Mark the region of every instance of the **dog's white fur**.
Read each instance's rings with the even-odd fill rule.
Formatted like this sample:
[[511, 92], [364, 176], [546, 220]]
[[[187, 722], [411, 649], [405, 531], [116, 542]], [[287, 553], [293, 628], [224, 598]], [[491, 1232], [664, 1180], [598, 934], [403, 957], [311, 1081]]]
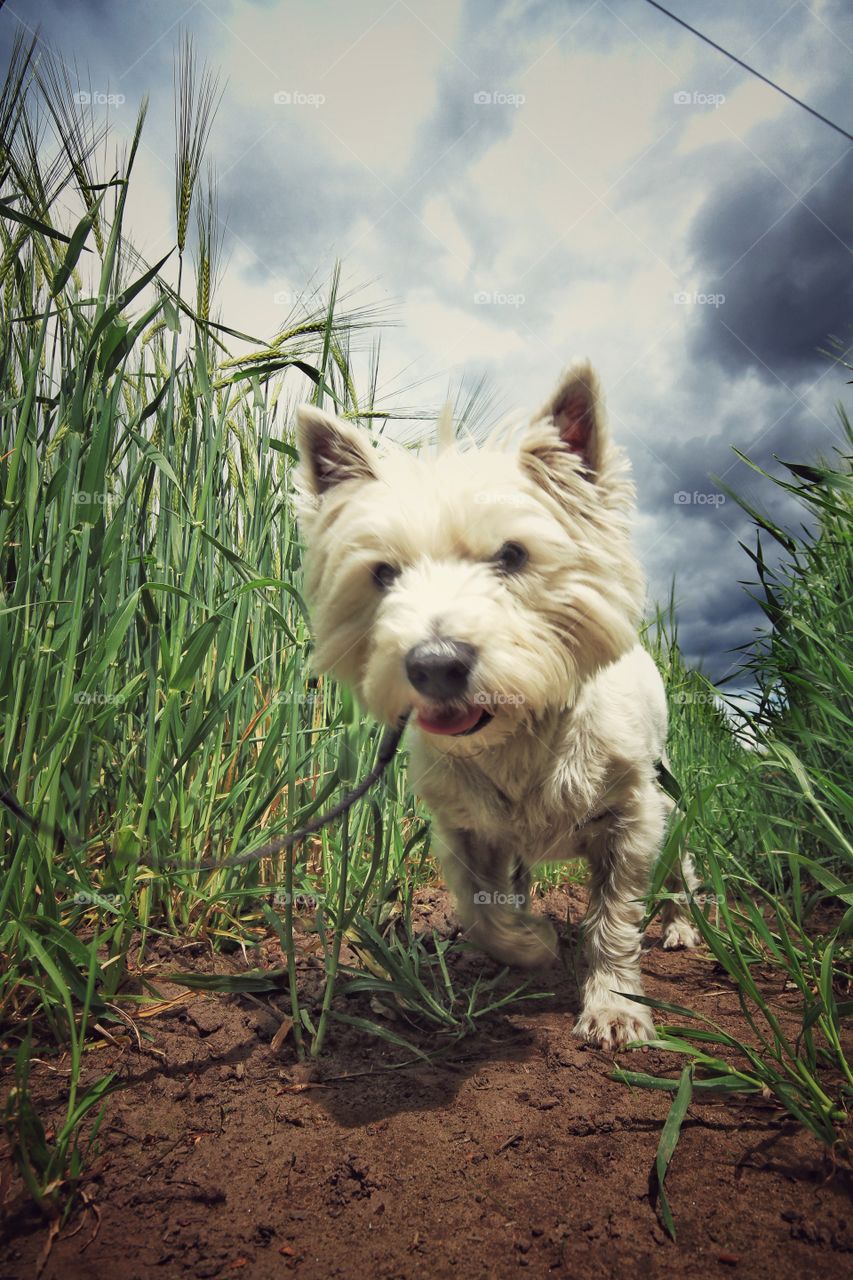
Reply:
[[[442, 866], [469, 936], [486, 952], [509, 964], [538, 965], [558, 955], [553, 928], [526, 906], [529, 869], [541, 860], [585, 856], [591, 865], [591, 901], [584, 928], [587, 971], [575, 1034], [609, 1048], [654, 1034], [648, 1010], [619, 993], [642, 994], [639, 964], [643, 902], [671, 804], [657, 784], [655, 764], [664, 754], [667, 723], [665, 693], [655, 664], [636, 641], [645, 581], [629, 541], [633, 494], [626, 460], [607, 431], [596, 375], [587, 362], [574, 365], [527, 427], [517, 451], [452, 445], [430, 458], [387, 443], [377, 449], [363, 431], [307, 405], [298, 411], [297, 505], [308, 550], [306, 573], [316, 639], [315, 665], [349, 683], [375, 718], [390, 724], [414, 708], [412, 763], [414, 785], [433, 810]], [[417, 713], [429, 716], [436, 706], [413, 687], [406, 674], [405, 657], [414, 646], [440, 635], [471, 646], [477, 656], [464, 704], [482, 704], [494, 718], [471, 736], [447, 736], [417, 728]], [[664, 911], [663, 946], [694, 945], [697, 939], [688, 910], [670, 901]], [[500, 572], [495, 553], [508, 542], [525, 547], [529, 560], [519, 571]], [[380, 562], [399, 573], [383, 591], [372, 576]], [[690, 865], [683, 865], [673, 887], [693, 889], [696, 882]]]

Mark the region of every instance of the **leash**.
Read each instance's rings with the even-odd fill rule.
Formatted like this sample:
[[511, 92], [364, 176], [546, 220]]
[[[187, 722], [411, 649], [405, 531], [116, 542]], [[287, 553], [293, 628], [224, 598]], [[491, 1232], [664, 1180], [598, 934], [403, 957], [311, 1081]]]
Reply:
[[[387, 729], [381, 741], [374, 766], [365, 777], [334, 806], [296, 831], [274, 839], [256, 849], [221, 860], [173, 868], [159, 872], [161, 876], [181, 875], [197, 871], [212, 871], [246, 865], [277, 854], [289, 849], [311, 835], [315, 834], [345, 814], [379, 779], [391, 763], [401, 740], [410, 712], [406, 712], [392, 728]], [[12, 794], [5, 776], [0, 791], [0, 802], [32, 830], [50, 836], [60, 852], [69, 843], [60, 826], [49, 827], [27, 812]]]
[[23, 823], [35, 832], [49, 835], [56, 847], [58, 852], [62, 852], [68, 843], [65, 833], [58, 823], [51, 827], [37, 819], [21, 806], [11, 790], [11, 785], [5, 773], [0, 772], [0, 802]]
[[406, 712], [394, 727], [386, 730], [379, 747], [375, 764], [368, 774], [334, 806], [319, 817], [310, 821], [295, 832], [276, 838], [257, 849], [215, 862], [206, 862], [166, 874], [182, 874], [189, 870], [204, 870], [209, 871], [245, 865], [282, 852], [321, 830], [348, 811], [380, 778], [393, 759], [405, 728], [410, 713]]

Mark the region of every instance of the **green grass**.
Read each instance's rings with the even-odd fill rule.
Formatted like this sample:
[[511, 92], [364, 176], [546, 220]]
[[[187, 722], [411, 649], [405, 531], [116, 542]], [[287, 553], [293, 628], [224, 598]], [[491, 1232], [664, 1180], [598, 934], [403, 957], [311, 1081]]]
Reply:
[[[761, 472], [767, 486], [781, 487], [801, 509], [799, 532], [785, 531], [744, 503], [755, 523], [755, 547], [747, 547], [758, 574], [754, 592], [768, 619], [768, 630], [745, 648], [737, 679], [740, 688], [750, 680], [758, 693], [748, 715], [733, 701], [724, 715], [725, 695], [684, 666], [672, 617], [659, 614], [649, 642], [665, 677], [672, 710], [671, 754], [673, 770], [681, 782], [681, 809], [669, 835], [654, 887], [659, 891], [666, 866], [690, 846], [716, 905], [710, 912], [692, 903], [693, 916], [712, 955], [737, 989], [743, 1030], [733, 1035], [691, 1010], [646, 1000], [664, 1018], [655, 1045], [688, 1062], [691, 1086], [773, 1099], [842, 1162], [850, 1163], [852, 1148], [853, 1065], [849, 1062], [853, 907], [853, 660], [853, 431], [842, 413], [843, 444], [832, 459], [808, 464], [786, 463], [780, 477]], [[620, 1068], [616, 1076], [630, 1085], [674, 1089], [676, 1081]], [[780, 1018], [767, 993], [784, 987], [789, 994], [787, 1020]], [[782, 553], [774, 568], [766, 553], [768, 538], [778, 542]], [[668, 1230], [674, 1230], [661, 1179], [661, 1215]], [[741, 741], [729, 726], [736, 720]]]
[[[278, 935], [285, 956], [296, 1053], [317, 1056], [341, 1012], [334, 993], [367, 994], [394, 1009], [394, 1023], [355, 1019], [363, 1030], [411, 1048], [409, 1029], [431, 1027], [444, 1045], [474, 1031], [483, 1015], [532, 992], [479, 978], [462, 990], [447, 961], [456, 944], [416, 934], [411, 895], [434, 876], [428, 831], [408, 786], [404, 752], [368, 799], [296, 857], [212, 872], [197, 870], [198, 861], [243, 851], [299, 826], [371, 766], [379, 736], [342, 689], [309, 675], [306, 612], [299, 591], [301, 550], [289, 503], [292, 403], [306, 393], [380, 429], [390, 410], [377, 403], [378, 360], [355, 353], [379, 318], [341, 300], [337, 274], [267, 342], [225, 325], [215, 302], [221, 245], [213, 175], [204, 176], [203, 154], [218, 100], [217, 86], [183, 45], [178, 69], [175, 249], [161, 263], [145, 263], [124, 234], [125, 205], [146, 108], [120, 171], [104, 171], [100, 133], [61, 70], [19, 42], [0, 99], [0, 494], [0, 785], [13, 805], [37, 819], [37, 830], [5, 810], [0, 899], [0, 1011], [3, 1059], [14, 1079], [4, 1118], [7, 1142], [31, 1196], [54, 1221], [69, 1211], [97, 1131], [110, 1078], [80, 1088], [80, 1065], [95, 1026], [122, 1026], [142, 997], [129, 993], [130, 954], [157, 935], [233, 948]], [[756, 590], [768, 617], [768, 637], [744, 653], [741, 677], [760, 692], [742, 745], [719, 706], [722, 695], [683, 663], [671, 611], [646, 636], [666, 678], [673, 716], [671, 759], [683, 800], [663, 862], [689, 844], [719, 907], [696, 922], [741, 993], [743, 1036], [726, 1036], [688, 1011], [668, 1008], [658, 1037], [693, 1088], [765, 1093], [809, 1128], [839, 1158], [849, 1158], [850, 1069], [842, 1049], [853, 913], [851, 862], [851, 473], [849, 456], [789, 468], [788, 492], [806, 509], [813, 533], [789, 535], [756, 514]], [[319, 1009], [309, 1016], [295, 980], [293, 900], [312, 895], [327, 981]], [[66, 1120], [49, 1140], [31, 1099], [28, 1059], [68, 1053], [71, 1070]], [[754, 974], [767, 965], [798, 994], [797, 1033], [781, 1029]], [[661, 1191], [688, 1093], [684, 1085], [657, 1164]], [[280, 977], [258, 972], [195, 983], [256, 990]], [[627, 1082], [674, 1090], [679, 1082], [624, 1070]], [[782, 566], [770, 569], [766, 540], [781, 544]], [[345, 938], [360, 960], [356, 969], [341, 962]]]
[[[310, 677], [305, 609], [299, 593], [300, 548], [291, 516], [289, 420], [293, 396], [312, 394], [346, 414], [382, 415], [374, 400], [376, 363], [369, 360], [364, 395], [357, 397], [349, 347], [374, 318], [342, 305], [334, 273], [324, 300], [299, 309], [271, 341], [243, 340], [216, 317], [217, 219], [213, 185], [195, 187], [216, 90], [184, 45], [179, 64], [176, 253], [156, 265], [143, 262], [123, 233], [125, 204], [146, 109], [143, 105], [122, 172], [101, 174], [97, 130], [56, 66], [18, 43], [0, 103], [2, 210], [0, 417], [0, 569], [4, 593], [0, 613], [0, 782], [12, 802], [42, 824], [38, 832], [13, 817], [5, 826], [0, 894], [0, 1011], [7, 1059], [33, 1036], [62, 1048], [78, 1039], [87, 1021], [119, 1025], [136, 998], [125, 993], [129, 947], [160, 933], [230, 946], [259, 941], [270, 929], [260, 888], [321, 893], [333, 935], [328, 958], [330, 995], [341, 934], [378, 872], [386, 881], [427, 839], [401, 769], [391, 773], [347, 826], [312, 846], [310, 870], [289, 860], [212, 873], [194, 869], [203, 857], [226, 856], [298, 825], [365, 768], [378, 736], [341, 690]], [[197, 223], [195, 263], [184, 256], [189, 216]], [[44, 162], [43, 118], [50, 120], [56, 160]], [[328, 1009], [307, 1049], [319, 1052], [328, 1022]], [[292, 955], [291, 909], [280, 927]], [[303, 1022], [294, 988], [297, 1037]], [[16, 1101], [24, 1106], [24, 1067]]]

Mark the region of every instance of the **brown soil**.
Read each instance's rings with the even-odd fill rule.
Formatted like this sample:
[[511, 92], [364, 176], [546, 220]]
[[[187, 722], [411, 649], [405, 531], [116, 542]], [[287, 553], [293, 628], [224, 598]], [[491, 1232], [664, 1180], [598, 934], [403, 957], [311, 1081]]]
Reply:
[[[407, 1055], [353, 1029], [337, 1025], [317, 1076], [296, 1065], [290, 1041], [274, 1052], [270, 1043], [287, 1006], [284, 994], [250, 999], [188, 994], [140, 1025], [149, 1041], [108, 1044], [90, 1055], [89, 1077], [116, 1070], [127, 1087], [111, 1098], [83, 1208], [55, 1239], [43, 1272], [45, 1280], [108, 1276], [110, 1280], [151, 1280], [155, 1277], [275, 1277], [292, 1272], [304, 1280], [465, 1276], [645, 1277], [834, 1277], [853, 1274], [853, 1226], [847, 1177], [831, 1167], [814, 1142], [769, 1102], [700, 1097], [691, 1105], [666, 1182], [678, 1229], [677, 1244], [664, 1235], [650, 1192], [650, 1172], [670, 1095], [612, 1082], [613, 1057], [581, 1046], [569, 1034], [577, 991], [566, 974], [557, 970], [538, 981], [555, 995], [493, 1016], [478, 1034], [459, 1042], [442, 1061], [388, 1070]], [[743, 1035], [735, 994], [707, 954], [663, 952], [653, 930], [643, 964], [649, 993], [706, 1012]], [[48, 1233], [23, 1196], [12, 1195], [0, 1263], [0, 1280], [33, 1276]], [[246, 959], [164, 950], [157, 965], [149, 951], [145, 968], [239, 971]], [[60, 1071], [38, 1068], [32, 1085], [41, 1110], [61, 1113]], [[672, 1075], [679, 1065], [668, 1055], [651, 1051], [620, 1056], [629, 1068]], [[448, 904], [442, 892], [421, 894], [421, 921], [448, 930]], [[544, 904], [554, 917], [582, 914], [581, 894], [552, 891]], [[459, 974], [497, 971], [480, 957], [456, 956]], [[306, 955], [300, 982], [316, 989], [318, 962]], [[281, 954], [266, 946], [260, 964], [280, 965]], [[348, 1009], [375, 1018], [365, 1003], [350, 1001]], [[773, 997], [782, 1018], [791, 996]], [[181, 989], [160, 984], [165, 997], [182, 996]]]

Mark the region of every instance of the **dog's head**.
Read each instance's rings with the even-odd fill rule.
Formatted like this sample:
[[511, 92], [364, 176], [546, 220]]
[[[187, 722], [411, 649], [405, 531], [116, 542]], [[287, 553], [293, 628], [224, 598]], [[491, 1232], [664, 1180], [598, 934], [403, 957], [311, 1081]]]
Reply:
[[586, 679], [633, 647], [643, 596], [643, 575], [630, 547], [628, 525], [634, 495], [623, 455], [609, 441], [595, 373], [586, 363], [573, 366], [525, 431], [517, 450], [452, 446], [429, 458], [396, 446], [375, 447], [362, 430], [307, 405], [298, 411], [297, 503], [307, 548], [306, 577], [316, 640], [315, 665], [349, 683], [375, 718], [391, 723], [408, 709], [435, 745], [460, 752], [501, 740], [522, 723], [573, 703]]

